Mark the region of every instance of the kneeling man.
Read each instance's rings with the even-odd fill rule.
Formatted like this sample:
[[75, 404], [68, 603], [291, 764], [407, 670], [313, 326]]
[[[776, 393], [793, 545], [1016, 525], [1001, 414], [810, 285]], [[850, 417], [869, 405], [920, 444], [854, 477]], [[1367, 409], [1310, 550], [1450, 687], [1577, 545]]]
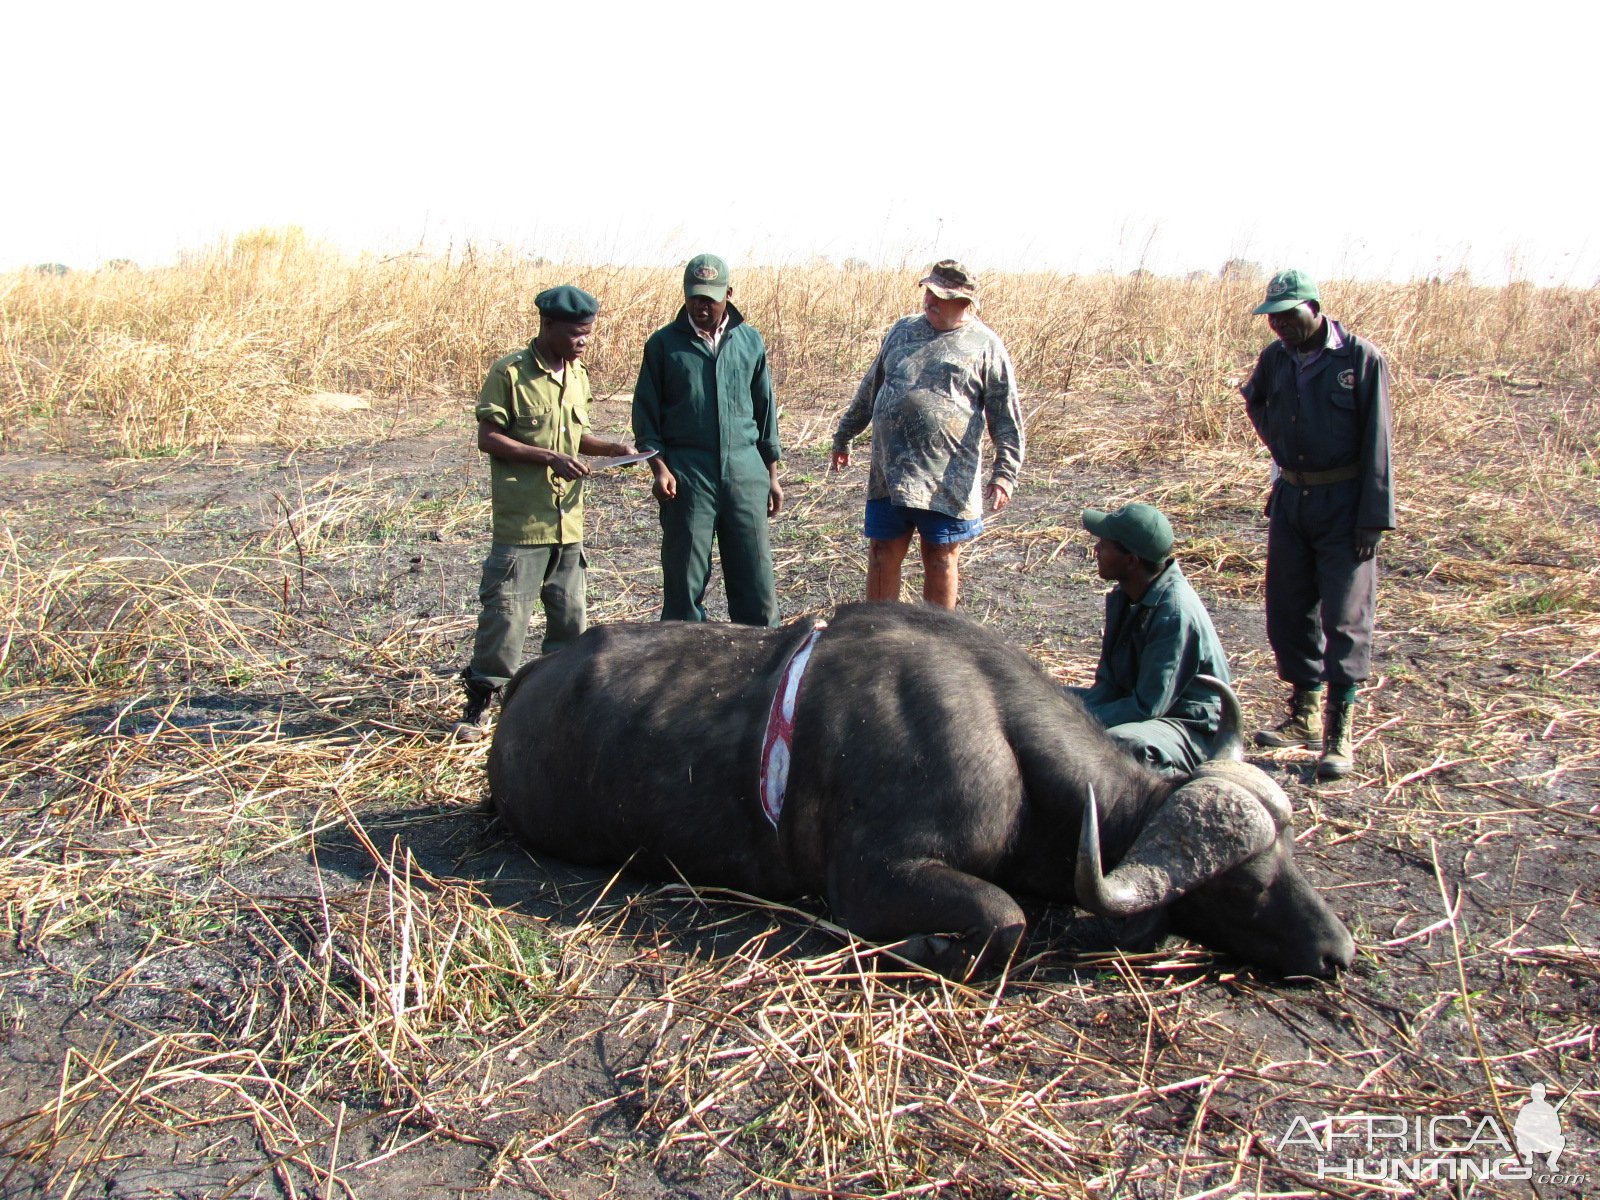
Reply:
[[1151, 505], [1134, 503], [1110, 512], [1088, 509], [1081, 514], [1084, 527], [1098, 538], [1093, 547], [1099, 576], [1117, 585], [1107, 594], [1104, 634], [1093, 686], [1070, 689], [1114, 737], [1142, 761], [1158, 770], [1188, 773], [1207, 758], [1221, 718], [1221, 699], [1195, 680], [1202, 673], [1231, 683], [1225, 658], [1208, 613], [1172, 556], [1174, 537], [1168, 518]]

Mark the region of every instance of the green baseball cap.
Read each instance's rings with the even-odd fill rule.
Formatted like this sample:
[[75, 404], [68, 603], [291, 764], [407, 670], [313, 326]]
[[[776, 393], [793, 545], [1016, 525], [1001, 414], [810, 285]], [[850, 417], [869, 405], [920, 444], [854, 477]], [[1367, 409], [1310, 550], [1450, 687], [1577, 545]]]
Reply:
[[586, 291], [570, 285], [562, 285], [542, 291], [536, 295], [534, 303], [542, 318], [555, 321], [579, 324], [592, 322], [598, 313], [599, 303], [595, 297]]
[[1132, 503], [1110, 512], [1091, 509], [1083, 509], [1082, 520], [1084, 528], [1097, 536], [1119, 543], [1140, 558], [1159, 563], [1171, 554], [1175, 539], [1169, 520], [1155, 507], [1140, 503]]
[[1265, 300], [1252, 311], [1256, 316], [1286, 311], [1308, 301], [1320, 301], [1317, 283], [1309, 276], [1298, 269], [1285, 269], [1273, 275], [1267, 286]]
[[689, 260], [684, 273], [684, 297], [705, 296], [719, 302], [726, 298], [731, 282], [731, 276], [727, 263], [715, 254], [700, 254]]

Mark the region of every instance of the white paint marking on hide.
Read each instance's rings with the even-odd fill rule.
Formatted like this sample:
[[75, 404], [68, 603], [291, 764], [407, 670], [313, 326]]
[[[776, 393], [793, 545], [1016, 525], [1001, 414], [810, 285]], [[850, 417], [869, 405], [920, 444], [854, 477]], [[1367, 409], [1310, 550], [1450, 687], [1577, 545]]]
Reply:
[[770, 709], [763, 739], [759, 778], [759, 787], [762, 809], [775, 830], [778, 826], [786, 793], [791, 757], [791, 746], [799, 689], [814, 646], [827, 626], [825, 621], [818, 620], [811, 631], [800, 643], [790, 657], [780, 676]]

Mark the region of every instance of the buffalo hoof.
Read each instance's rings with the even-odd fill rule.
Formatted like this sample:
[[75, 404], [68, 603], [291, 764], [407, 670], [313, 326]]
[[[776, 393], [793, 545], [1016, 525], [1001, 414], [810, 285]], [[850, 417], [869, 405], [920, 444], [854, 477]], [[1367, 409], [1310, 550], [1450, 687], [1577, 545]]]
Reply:
[[938, 934], [918, 935], [905, 939], [894, 948], [894, 954], [958, 982], [967, 982], [975, 978], [994, 974], [1013, 957], [1021, 940], [1024, 927], [1020, 926], [997, 929], [987, 940], [977, 944], [972, 938]]
[[893, 950], [896, 955], [952, 980], [965, 982], [978, 973], [980, 963], [962, 939], [941, 935], [922, 935], [906, 939]]

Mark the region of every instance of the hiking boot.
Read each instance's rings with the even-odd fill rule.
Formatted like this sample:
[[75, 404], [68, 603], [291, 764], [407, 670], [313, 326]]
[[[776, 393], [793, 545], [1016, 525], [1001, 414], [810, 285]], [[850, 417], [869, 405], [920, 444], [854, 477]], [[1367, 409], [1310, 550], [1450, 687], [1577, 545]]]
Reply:
[[1323, 735], [1320, 712], [1323, 689], [1319, 686], [1312, 688], [1294, 688], [1290, 700], [1291, 713], [1288, 719], [1271, 729], [1257, 731], [1255, 741], [1258, 746], [1270, 748], [1302, 748], [1319, 751], [1323, 745]]
[[1339, 779], [1348, 776], [1353, 770], [1354, 741], [1353, 736], [1353, 703], [1336, 701], [1330, 697], [1325, 709], [1323, 729], [1323, 751], [1316, 771], [1318, 779]]
[[461, 720], [454, 725], [453, 736], [458, 741], [477, 741], [486, 736], [492, 726], [489, 709], [495, 695], [493, 691], [485, 691], [466, 684], [467, 695]]

